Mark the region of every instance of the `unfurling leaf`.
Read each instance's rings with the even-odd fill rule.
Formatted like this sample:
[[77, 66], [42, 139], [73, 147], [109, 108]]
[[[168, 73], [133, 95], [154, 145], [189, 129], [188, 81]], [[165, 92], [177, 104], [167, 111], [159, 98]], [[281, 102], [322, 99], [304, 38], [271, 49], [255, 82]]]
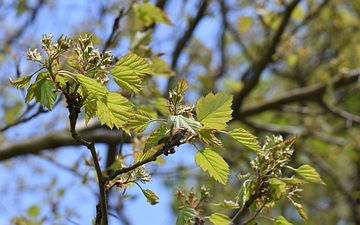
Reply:
[[158, 203], [159, 197], [152, 191], [148, 189], [141, 189], [144, 195], [147, 199], [148, 202], [152, 205], [154, 205]]
[[129, 120], [128, 120], [126, 124], [126, 128], [129, 129], [134, 130], [134, 131], [139, 133], [144, 131], [152, 120], [152, 116], [147, 113], [143, 111], [138, 111], [135, 115], [131, 116]]
[[76, 74], [76, 78], [83, 87], [84, 93], [87, 95], [92, 95], [98, 101], [106, 102], [107, 95], [109, 91], [104, 84], [101, 83], [96, 81], [95, 79], [92, 79], [83, 75], [84, 74]]
[[166, 136], [169, 129], [166, 125], [162, 125], [157, 129], [151, 132], [150, 135], [145, 144], [144, 151], [145, 152], [151, 148], [151, 147], [156, 146], [157, 146], [160, 140]]
[[13, 79], [9, 78], [10, 80], [10, 82], [14, 87], [19, 88], [24, 88], [30, 84], [31, 78], [34, 76], [32, 75], [28, 76], [26, 76], [18, 78], [15, 80], [11, 80]]
[[181, 115], [177, 115], [175, 116], [170, 116], [168, 120], [168, 124], [169, 126], [174, 125], [175, 128], [184, 128], [188, 129], [191, 133], [196, 134], [201, 125], [199, 122], [183, 116]]
[[46, 78], [50, 75], [46, 72], [42, 72], [44, 73], [39, 73], [34, 83], [32, 83], [29, 87], [27, 91], [27, 94], [25, 99], [27, 102], [35, 98], [37, 102], [40, 102], [41, 100], [41, 87], [43, 83], [48, 79]]
[[236, 128], [228, 132], [228, 136], [229, 135], [235, 139], [236, 141], [245, 146], [253, 150], [258, 152], [262, 151], [261, 147], [258, 141], [257, 142], [257, 137], [252, 134], [248, 131], [244, 129], [240, 128]]
[[196, 113], [198, 121], [205, 125], [207, 127], [219, 130], [225, 129], [227, 125], [226, 123], [231, 120], [232, 116], [231, 117], [232, 111], [231, 107], [232, 101], [232, 95], [227, 94], [220, 92], [214, 95], [210, 93], [204, 97], [202, 97], [197, 101], [196, 106]]
[[268, 181], [268, 182], [270, 185], [270, 190], [269, 190], [271, 197], [272, 200], [280, 200], [285, 194], [286, 188], [286, 184], [282, 181], [280, 179], [274, 178], [270, 178]]
[[197, 213], [195, 209], [193, 208], [187, 207], [185, 207], [181, 209], [180, 208], [176, 222], [176, 225], [192, 225], [195, 217], [197, 216]]
[[57, 95], [55, 83], [51, 80], [46, 80], [42, 83], [41, 88], [41, 96], [40, 101], [41, 105], [45, 106], [46, 107], [50, 110], [52, 110], [53, 104], [55, 100]]
[[214, 129], [206, 128], [200, 128], [198, 131], [198, 135], [199, 139], [205, 143], [210, 145], [212, 146], [216, 146], [222, 148], [223, 148], [222, 143], [214, 134], [215, 130]]
[[226, 215], [219, 213], [215, 213], [211, 214], [211, 215], [209, 219], [214, 225], [227, 225], [231, 222], [231, 218]]
[[274, 223], [272, 224], [277, 225], [292, 225], [292, 223], [290, 223], [282, 216], [278, 216], [274, 221]]
[[140, 76], [143, 76], [147, 74], [153, 74], [153, 72], [150, 68], [149, 64], [147, 63], [145, 59], [135, 54], [130, 53], [121, 58], [116, 64], [114, 68], [110, 72], [114, 77], [115, 82], [122, 88], [133, 92], [137, 93], [142, 90], [143, 86]]
[[310, 183], [314, 183], [321, 184], [325, 185], [325, 184], [318, 173], [317, 172], [314, 168], [309, 165], [306, 164], [301, 166], [297, 169], [295, 169], [295, 172], [299, 175], [304, 179]]
[[293, 201], [290, 197], [289, 199], [292, 203], [296, 209], [299, 214], [306, 223], [308, 220], [307, 214], [306, 213], [302, 205]]
[[216, 152], [211, 150], [211, 149], [206, 148], [197, 152], [195, 156], [195, 163], [201, 167], [203, 171], [208, 171], [209, 175], [224, 185], [227, 183], [229, 174], [230, 173], [229, 166], [225, 160], [217, 153]]
[[221, 208], [232, 209], [239, 209], [239, 207], [240, 207], [238, 203], [234, 201], [224, 200], [225, 201], [216, 204], [214, 203], [209, 203], [209, 205], [223, 207]]

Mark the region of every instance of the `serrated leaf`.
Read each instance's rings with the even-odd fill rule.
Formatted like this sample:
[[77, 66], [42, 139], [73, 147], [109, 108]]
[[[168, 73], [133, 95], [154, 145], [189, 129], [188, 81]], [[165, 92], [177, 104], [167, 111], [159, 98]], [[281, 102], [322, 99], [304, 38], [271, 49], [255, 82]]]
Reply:
[[47, 72], [42, 72], [44, 73], [39, 73], [34, 83], [32, 83], [29, 87], [27, 91], [27, 94], [25, 99], [27, 102], [35, 98], [37, 102], [40, 102], [41, 98], [41, 88], [42, 84], [46, 81], [48, 74]]
[[253, 24], [253, 18], [249, 16], [242, 16], [244, 17], [240, 17], [238, 21], [238, 30], [240, 34], [247, 32], [252, 26]]
[[275, 178], [270, 178], [268, 181], [268, 182], [270, 185], [270, 190], [269, 190], [272, 200], [277, 200], [281, 199], [284, 195], [286, 190], [286, 184], [279, 179]]
[[296, 209], [299, 214], [306, 223], [308, 220], [307, 214], [306, 213], [302, 205], [293, 201], [290, 197], [289, 199], [292, 203]]
[[203, 171], [208, 171], [209, 175], [224, 185], [227, 183], [230, 172], [229, 166], [225, 160], [217, 153], [216, 152], [211, 150], [211, 149], [206, 148], [197, 152], [195, 156], [195, 163], [201, 167]]
[[31, 217], [37, 217], [39, 215], [40, 211], [40, 209], [38, 205], [33, 205], [27, 209], [27, 214]]
[[34, 76], [32, 75], [28, 75], [30, 76], [26, 76], [18, 78], [15, 80], [11, 80], [13, 79], [9, 78], [10, 80], [10, 82], [14, 87], [19, 88], [24, 88], [30, 84], [31, 78]]
[[145, 152], [151, 148], [151, 147], [156, 146], [157, 146], [159, 141], [168, 133], [169, 129], [166, 125], [161, 125], [159, 128], [151, 132], [150, 135], [145, 144], [144, 151]]
[[81, 74], [76, 74], [76, 78], [81, 84], [83, 86], [84, 92], [87, 95], [91, 95], [99, 101], [101, 101], [104, 103], [106, 103], [107, 94], [109, 93], [109, 90], [101, 83], [94, 79], [92, 79]]
[[180, 94], [184, 92], [188, 87], [188, 83], [184, 80], [186, 79], [181, 78], [178, 83], [177, 86], [177, 93]]
[[119, 86], [132, 92], [137, 93], [141, 91], [143, 87], [142, 81], [139, 76], [142, 76], [148, 74], [152, 74], [153, 72], [150, 67], [146, 60], [139, 56], [135, 54], [130, 53], [121, 58], [116, 64], [114, 68], [110, 72], [113, 76], [115, 81]]
[[325, 185], [325, 184], [318, 173], [317, 172], [314, 168], [309, 165], [306, 164], [301, 166], [297, 169], [295, 169], [295, 172], [308, 182], [313, 183], [321, 184]]
[[172, 25], [172, 23], [169, 18], [167, 14], [158, 7], [156, 5], [149, 3], [144, 3], [140, 5], [134, 5], [134, 10], [136, 14], [136, 15], [140, 20], [144, 22], [144, 25], [148, 27], [155, 23], [164, 23], [168, 25]]
[[184, 128], [188, 129], [191, 133], [196, 134], [197, 134], [198, 130], [199, 129], [201, 125], [199, 122], [183, 116], [181, 115], [178, 115], [174, 116], [170, 116], [168, 119], [168, 125], [171, 126], [173, 125], [176, 128]]
[[231, 218], [226, 215], [219, 213], [215, 213], [211, 214], [211, 215], [209, 219], [214, 225], [226, 225], [230, 224], [231, 220]]
[[55, 100], [57, 95], [55, 83], [51, 80], [46, 80], [42, 83], [41, 88], [41, 94], [40, 103], [44, 106], [48, 108], [50, 110], [52, 110], [53, 104]]
[[128, 120], [126, 124], [126, 128], [129, 129], [133, 130], [138, 133], [142, 132], [146, 129], [150, 122], [154, 121], [153, 120], [152, 116], [147, 113], [143, 111], [138, 111], [135, 115], [131, 116], [129, 120]]
[[196, 106], [196, 113], [198, 121], [205, 125], [207, 127], [216, 129], [221, 130], [227, 127], [227, 123], [232, 118], [231, 113], [232, 115], [231, 103], [232, 105], [232, 95], [227, 94], [220, 92], [214, 95], [210, 93], [204, 97], [202, 97], [197, 101]]
[[257, 137], [252, 134], [248, 131], [242, 128], [236, 128], [232, 130], [227, 133], [238, 142], [243, 145], [253, 150], [258, 152], [262, 151], [260, 144], [257, 140]]
[[109, 92], [108, 95], [106, 103], [105, 103], [101, 101], [97, 101], [97, 104], [96, 115], [99, 119], [101, 123], [101, 124], [105, 124], [110, 128], [111, 128], [115, 127], [119, 129], [129, 118], [131, 115], [133, 110], [133, 106], [131, 102], [120, 94], [115, 92]]
[[152, 205], [154, 205], [158, 203], [159, 197], [152, 191], [148, 189], [141, 189], [144, 195], [147, 199], [148, 202]]
[[83, 105], [84, 105], [85, 111], [85, 120], [86, 124], [88, 123], [90, 119], [94, 117], [96, 115], [97, 105], [97, 101], [95, 97], [94, 98], [91, 94], [87, 96], [85, 101]]
[[192, 222], [197, 215], [197, 213], [195, 209], [187, 207], [185, 207], [180, 210], [179, 211], [178, 216], [176, 221], [176, 225], [190, 225], [194, 224]]
[[165, 117], [168, 117], [170, 114], [168, 106], [167, 108], [168, 100], [162, 97], [157, 97], [153, 103], [153, 104], [158, 111]]
[[307, 184], [308, 182], [304, 180], [300, 179], [299, 179], [296, 177], [292, 177], [290, 178], [281, 178], [281, 182], [282, 181], [288, 185], [293, 185], [295, 186]]
[[293, 224], [289, 222], [282, 216], [278, 216], [274, 221], [274, 223], [272, 224], [277, 225], [291, 225]]
[[210, 128], [200, 128], [198, 131], [198, 136], [200, 140], [209, 145], [218, 147], [223, 148], [222, 143], [214, 134], [215, 130]]

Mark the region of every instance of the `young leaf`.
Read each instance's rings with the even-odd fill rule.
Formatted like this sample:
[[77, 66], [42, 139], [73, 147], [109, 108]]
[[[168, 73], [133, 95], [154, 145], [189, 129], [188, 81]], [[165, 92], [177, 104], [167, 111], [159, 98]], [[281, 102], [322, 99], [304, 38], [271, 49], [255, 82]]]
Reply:
[[289, 199], [292, 203], [296, 209], [299, 214], [306, 223], [308, 220], [307, 214], [306, 213], [302, 205], [293, 201], [290, 197]]
[[184, 92], [188, 87], [188, 83], [184, 80], [186, 79], [181, 78], [178, 83], [177, 86], [177, 93], [180, 94]]
[[197, 152], [195, 156], [195, 163], [201, 167], [203, 171], [208, 171], [210, 176], [224, 185], [227, 183], [229, 174], [230, 173], [229, 166], [225, 160], [217, 153], [216, 152], [211, 150], [211, 149], [206, 148]]
[[232, 95], [227, 94], [220, 92], [214, 95], [210, 93], [204, 97], [202, 97], [197, 101], [196, 106], [196, 113], [198, 121], [205, 125], [207, 127], [216, 129], [221, 130], [227, 127], [226, 123], [233, 117], [231, 115], [232, 111], [231, 107], [232, 101]]
[[214, 225], [226, 225], [230, 224], [231, 220], [231, 218], [226, 215], [219, 213], [215, 213], [211, 214], [211, 215], [209, 219]]
[[166, 135], [169, 130], [169, 128], [165, 125], [161, 125], [159, 128], [151, 132], [150, 135], [145, 144], [144, 151], [145, 152], [151, 148], [152, 147], [158, 145], [158, 142]]
[[274, 223], [272, 224], [277, 225], [292, 225], [292, 223], [290, 223], [282, 216], [278, 216], [274, 221]]
[[269, 191], [270, 191], [271, 196], [272, 200], [280, 200], [285, 193], [286, 189], [286, 184], [282, 181], [280, 179], [274, 178], [270, 178], [268, 182], [269, 182], [270, 186], [271, 187]]
[[138, 111], [135, 115], [131, 116], [129, 120], [127, 121], [126, 126], [127, 129], [131, 129], [138, 133], [142, 132], [146, 129], [150, 122], [152, 122], [152, 116], [147, 113], [143, 111]]
[[83, 105], [84, 105], [85, 111], [85, 120], [86, 124], [88, 123], [90, 119], [94, 117], [96, 115], [97, 105], [97, 101], [95, 97], [91, 94], [87, 96], [85, 101]]
[[197, 216], [197, 213], [195, 209], [193, 208], [187, 207], [183, 207], [178, 214], [177, 220], [176, 221], [176, 225], [192, 225], [195, 217]]
[[225, 201], [216, 204], [214, 203], [209, 203], [209, 205], [221, 207], [227, 209], [239, 209], [240, 206], [239, 205], [237, 202], [227, 200], [223, 200]]
[[158, 203], [159, 197], [152, 191], [148, 189], [141, 189], [144, 195], [147, 199], [148, 202], [152, 205], [154, 205]]
[[133, 106], [131, 102], [120, 94], [115, 92], [110, 92], [107, 99], [106, 103], [105, 103], [101, 101], [97, 101], [97, 105], [96, 116], [98, 116], [99, 120], [100, 120], [101, 124], [106, 124], [109, 128], [113, 128], [114, 126], [119, 129], [129, 118], [131, 115], [133, 110]]
[[35, 97], [36, 101], [40, 102], [41, 100], [41, 89], [42, 85], [47, 79], [48, 73], [46, 72], [42, 72], [44, 73], [39, 73], [34, 83], [31, 84], [27, 91], [27, 94], [25, 99], [27, 102], [31, 100]]
[[205, 143], [210, 145], [212, 146], [216, 146], [222, 148], [223, 148], [222, 143], [214, 134], [215, 130], [210, 128], [206, 128], [200, 128], [198, 131], [198, 135], [199, 139]]
[[158, 58], [153, 58], [152, 61], [152, 68], [154, 72], [154, 75], [159, 76], [170, 77], [174, 75], [176, 73], [170, 69], [168, 64], [165, 60]]
[[27, 209], [27, 214], [31, 217], [35, 217], [39, 216], [40, 212], [40, 209], [38, 205], [33, 205]]
[[146, 27], [150, 26], [154, 23], [164, 23], [168, 25], [172, 25], [172, 23], [166, 13], [160, 9], [160, 8], [153, 4], [149, 3], [142, 3], [144, 4], [134, 6], [134, 10], [136, 14], [136, 15], [140, 20], [144, 22], [144, 24]]
[[194, 134], [196, 134], [201, 125], [199, 122], [183, 116], [181, 115], [177, 115], [175, 116], [170, 116], [168, 120], [168, 124], [169, 126], [174, 125], [175, 128], [185, 128], [187, 129]]
[[144, 87], [139, 76], [143, 76], [147, 74], [151, 74], [154, 72], [150, 68], [149, 64], [141, 57], [135, 54], [130, 53], [121, 58], [116, 64], [114, 68], [110, 72], [114, 77], [115, 82], [121, 87], [130, 91], [137, 93]]
[[262, 151], [261, 147], [258, 141], [257, 142], [257, 137], [252, 134], [248, 131], [244, 129], [240, 128], [236, 128], [232, 130], [227, 133], [238, 142], [243, 145], [253, 150], [258, 152]]
[[10, 80], [10, 82], [14, 87], [19, 88], [24, 88], [30, 84], [31, 78], [34, 76], [32, 75], [28, 75], [30, 76], [26, 76], [18, 78], [15, 80], [11, 80], [13, 79], [9, 78]]
[[326, 185], [325, 184], [318, 173], [317, 172], [314, 168], [309, 165], [306, 164], [301, 166], [297, 169], [294, 171], [307, 181], [311, 183], [315, 183], [320, 184]]
[[83, 87], [84, 91], [87, 95], [92, 95], [99, 101], [106, 102], [107, 95], [109, 91], [104, 85], [98, 82], [94, 79], [92, 79], [81, 74], [76, 74], [76, 77]]
[[289, 178], [285, 177], [280, 179], [282, 180], [281, 181], [287, 184], [288, 185], [295, 185], [295, 186], [307, 184], [308, 182], [304, 180], [296, 178], [294, 175], [293, 177]]
[[154, 107], [155, 105], [156, 110], [160, 112], [164, 117], [168, 117], [170, 115], [169, 108], [166, 107], [168, 103], [168, 100], [162, 97], [156, 97], [153, 103]]
[[46, 80], [42, 83], [41, 88], [41, 94], [40, 101], [41, 105], [45, 106], [46, 107], [50, 110], [52, 110], [53, 104], [57, 95], [55, 83], [51, 80]]
[[253, 185], [254, 187], [254, 182], [251, 180], [245, 180], [240, 189], [236, 198], [237, 199], [237, 203], [241, 206], [244, 206], [245, 204], [250, 198], [253, 193], [254, 190]]

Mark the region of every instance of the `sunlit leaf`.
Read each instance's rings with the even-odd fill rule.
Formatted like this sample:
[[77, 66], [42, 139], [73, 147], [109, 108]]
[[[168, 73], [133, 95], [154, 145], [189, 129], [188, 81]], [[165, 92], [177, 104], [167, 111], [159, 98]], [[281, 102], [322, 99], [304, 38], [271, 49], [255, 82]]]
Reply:
[[214, 134], [215, 130], [210, 128], [200, 128], [198, 131], [198, 136], [200, 140], [207, 144], [208, 144], [212, 146], [216, 146], [222, 148], [222, 143]]
[[231, 218], [223, 214], [219, 213], [215, 213], [211, 214], [211, 215], [209, 219], [214, 225], [227, 225], [231, 222]]
[[38, 205], [33, 205], [27, 209], [27, 214], [32, 217], [36, 217], [39, 216], [40, 212], [40, 209]]
[[307, 222], [308, 220], [308, 218], [303, 206], [301, 204], [294, 202], [290, 197], [289, 199], [292, 203], [301, 217], [302, 217], [303, 220]]
[[57, 95], [55, 83], [51, 80], [46, 80], [42, 83], [41, 88], [41, 96], [40, 103], [44, 106], [48, 108], [50, 110], [52, 110], [53, 104], [55, 100]]
[[225, 160], [217, 153], [216, 152], [211, 150], [211, 149], [206, 148], [197, 152], [195, 156], [195, 163], [201, 167], [203, 171], [208, 171], [209, 175], [215, 179], [216, 180], [225, 185], [227, 183], [229, 174], [230, 172], [229, 166]]
[[274, 221], [274, 223], [272, 224], [277, 225], [292, 225], [292, 223], [290, 223], [282, 216], [278, 216]]
[[168, 117], [170, 114], [168, 106], [167, 108], [168, 100], [166, 98], [160, 97], [156, 97], [153, 103], [153, 104], [158, 111], [165, 117]]
[[250, 198], [254, 191], [254, 182], [251, 180], [245, 180], [240, 189], [236, 198], [238, 204], [241, 206], [245, 205], [245, 204]]
[[133, 106], [131, 102], [120, 94], [115, 92], [110, 92], [107, 99], [106, 103], [99, 101], [97, 103], [96, 115], [99, 119], [101, 123], [101, 124], [105, 124], [110, 128], [111, 128], [115, 127], [119, 129], [129, 118], [131, 115], [133, 110]]
[[286, 176], [285, 178], [281, 178], [281, 182], [282, 181], [288, 185], [295, 185], [295, 186], [307, 184], [308, 182], [304, 180], [299, 179], [295, 177], [287, 178]]
[[177, 86], [177, 93], [180, 93], [178, 94], [183, 93], [188, 87], [188, 83], [184, 80], [186, 79], [181, 78], [178, 83]]
[[141, 189], [144, 195], [147, 199], [148, 202], [152, 205], [154, 205], [158, 203], [159, 197], [152, 191], [148, 189]]
[[199, 121], [207, 127], [216, 129], [221, 130], [227, 127], [227, 123], [232, 118], [231, 113], [232, 115], [231, 103], [232, 105], [232, 95], [227, 94], [220, 92], [214, 95], [210, 93], [204, 97], [202, 97], [197, 101], [196, 106], [196, 113], [198, 121]]
[[138, 111], [136, 114], [130, 117], [126, 124], [126, 128], [129, 129], [133, 130], [139, 133], [144, 131], [152, 120], [152, 116], [147, 113], [143, 111]]
[[196, 134], [201, 125], [199, 122], [183, 116], [181, 115], [178, 115], [174, 116], [170, 116], [168, 119], [168, 124], [169, 126], [174, 125], [175, 128], [185, 128], [189, 130], [191, 132], [195, 134]]
[[10, 81], [10, 82], [14, 87], [19, 88], [24, 88], [30, 84], [31, 78], [34, 76], [32, 75], [28, 76], [24, 76], [16, 79], [17, 80], [13, 80], [10, 78], [9, 77]]
[[87, 95], [91, 95], [99, 101], [106, 102], [107, 95], [109, 91], [103, 84], [94, 79], [92, 79], [81, 74], [76, 74], [76, 79], [80, 82], [83, 87], [84, 91]]
[[209, 203], [209, 205], [216, 206], [228, 209], [238, 209], [240, 207], [238, 203], [233, 201], [223, 200], [225, 201], [216, 204], [214, 203]]
[[114, 77], [115, 82], [121, 87], [130, 91], [137, 93], [142, 90], [143, 86], [140, 76], [148, 74], [153, 74], [153, 72], [150, 68], [149, 64], [147, 63], [145, 59], [135, 54], [130, 53], [121, 58], [116, 64], [114, 68], [110, 72]]
[[310, 183], [314, 183], [321, 184], [325, 185], [325, 184], [318, 173], [314, 168], [309, 165], [306, 164], [301, 166], [297, 169], [295, 169], [295, 172], [299, 175], [304, 179]]
[[252, 134], [248, 131], [242, 128], [236, 128], [232, 130], [227, 133], [238, 142], [243, 145], [255, 151], [259, 151], [258, 152], [262, 151], [260, 144], [257, 140], [257, 137]]
[[28, 101], [32, 100], [34, 97], [39, 103], [41, 100], [41, 87], [43, 83], [47, 80], [48, 74], [47, 72], [42, 72], [44, 73], [39, 73], [34, 83], [32, 83], [29, 87], [27, 91], [27, 94], [25, 100]]
[[284, 196], [286, 189], [286, 184], [282, 181], [280, 179], [274, 178], [270, 178], [268, 181], [268, 182], [270, 185], [270, 189], [269, 191], [271, 196], [273, 200], [278, 200], [282, 198], [282, 196]]
[[166, 136], [169, 130], [169, 128], [165, 125], [161, 125], [159, 128], [151, 132], [150, 135], [145, 144], [144, 151], [145, 152], [151, 148], [151, 147], [156, 146], [157, 146], [159, 141]]
[[154, 71], [154, 75], [159, 76], [170, 77], [174, 75], [175, 74], [173, 70], [171, 70], [171, 69], [166, 61], [162, 59], [158, 58], [154, 58], [153, 60], [152, 58], [152, 70]]
[[144, 22], [144, 25], [148, 27], [154, 23], [164, 23], [169, 25], [173, 25], [169, 18], [167, 14], [158, 7], [156, 5], [149, 3], [145, 3], [138, 5], [134, 5], [134, 10], [136, 14], [136, 15], [140, 20]]
[[176, 225], [192, 225], [195, 217], [197, 216], [197, 213], [195, 209], [189, 207], [185, 207], [181, 209], [180, 208], [176, 222]]

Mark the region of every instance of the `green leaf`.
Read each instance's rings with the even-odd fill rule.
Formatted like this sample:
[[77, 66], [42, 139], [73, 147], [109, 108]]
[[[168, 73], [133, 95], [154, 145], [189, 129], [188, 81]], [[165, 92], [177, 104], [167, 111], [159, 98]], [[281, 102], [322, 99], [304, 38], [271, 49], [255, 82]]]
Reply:
[[169, 108], [167, 107], [168, 101], [166, 98], [161, 97], [157, 97], [153, 103], [154, 107], [155, 105], [156, 110], [158, 110], [161, 114], [162, 115], [165, 117], [171, 116], [170, 115]]
[[145, 144], [144, 151], [145, 152], [151, 148], [151, 147], [156, 146], [157, 146], [159, 141], [166, 136], [169, 130], [169, 128], [165, 125], [161, 125], [159, 128], [151, 132], [150, 135]]
[[307, 184], [308, 182], [304, 180], [300, 179], [297, 178], [293, 176], [294, 177], [288, 178], [281, 178], [281, 182], [282, 181], [288, 185], [293, 185], [295, 186]]
[[42, 72], [44, 73], [39, 73], [34, 83], [31, 84], [27, 91], [27, 94], [25, 99], [27, 102], [31, 100], [35, 97], [36, 101], [39, 102], [41, 101], [41, 87], [43, 83], [47, 80], [48, 74], [47, 72]]
[[227, 127], [227, 123], [232, 118], [231, 113], [232, 115], [231, 103], [232, 105], [232, 95], [226, 94], [220, 92], [214, 95], [210, 93], [204, 97], [202, 97], [197, 101], [196, 106], [196, 113], [198, 121], [199, 121], [207, 127], [216, 129], [221, 130]]
[[134, 5], [134, 10], [136, 14], [136, 15], [140, 20], [144, 22], [144, 24], [146, 27], [150, 26], [154, 23], [164, 23], [168, 25], [172, 25], [172, 23], [169, 18], [167, 14], [158, 7], [156, 5], [149, 3], [144, 3], [140, 5]]
[[152, 68], [154, 72], [154, 75], [159, 76], [170, 77], [175, 75], [173, 74], [175, 74], [173, 70], [171, 70], [167, 62], [166, 61], [159, 58], [155, 58], [153, 59], [152, 60]]
[[91, 95], [96, 99], [105, 103], [106, 101], [107, 95], [109, 92], [109, 90], [101, 83], [94, 79], [92, 79], [81, 74], [76, 74], [76, 77], [77, 79], [81, 84], [83, 86], [84, 92], [86, 95]]
[[46, 80], [42, 83], [41, 88], [41, 94], [40, 103], [44, 106], [48, 108], [50, 110], [52, 110], [53, 104], [55, 100], [57, 95], [55, 83], [51, 80]]
[[269, 191], [271, 196], [271, 200], [279, 200], [284, 196], [286, 189], [286, 184], [282, 181], [280, 179], [274, 178], [270, 178], [268, 181], [268, 182], [270, 185], [270, 189]]
[[97, 102], [97, 106], [96, 115], [99, 119], [101, 123], [102, 124], [106, 124], [109, 128], [113, 128], [114, 126], [119, 129], [129, 118], [133, 112], [133, 106], [131, 102], [120, 94], [115, 92], [110, 92], [107, 99], [106, 103], [99, 101]]
[[214, 134], [215, 130], [210, 128], [206, 128], [206, 127], [204, 128], [200, 128], [198, 131], [198, 136], [200, 140], [209, 145], [218, 147], [223, 148], [222, 143]]
[[158, 203], [159, 197], [152, 191], [148, 189], [141, 189], [144, 195], [147, 199], [148, 202], [152, 205], [154, 205]]
[[201, 167], [203, 171], [208, 171], [210, 176], [224, 185], [227, 183], [229, 174], [230, 174], [229, 166], [225, 160], [217, 153], [216, 152], [211, 150], [211, 149], [206, 148], [197, 152], [195, 156], [195, 163]]
[[314, 183], [321, 184], [325, 185], [325, 184], [318, 173], [317, 172], [314, 168], [309, 165], [306, 164], [301, 166], [297, 169], [295, 169], [295, 172], [299, 175], [304, 179], [310, 183]]
[[252, 26], [253, 24], [253, 18], [248, 16], [242, 16], [244, 17], [240, 17], [238, 21], [238, 30], [240, 34], [247, 32]]
[[87, 96], [86, 99], [83, 104], [85, 109], [85, 121], [87, 125], [88, 121], [96, 115], [97, 105], [97, 99], [91, 94]]
[[178, 83], [177, 86], [177, 92], [178, 94], [182, 94], [188, 87], [188, 83], [184, 80], [186, 79], [181, 78]]
[[299, 214], [306, 223], [308, 220], [307, 214], [306, 213], [302, 205], [298, 203], [294, 202], [292, 198], [289, 198], [289, 199], [292, 203], [296, 209]]
[[142, 132], [146, 129], [150, 122], [154, 121], [153, 120], [152, 116], [147, 113], [143, 111], [138, 111], [135, 115], [131, 116], [129, 120], [128, 120], [126, 124], [126, 128], [129, 129], [133, 130], [138, 133]]
[[38, 205], [33, 205], [27, 209], [27, 214], [31, 217], [35, 217], [39, 216], [40, 212], [40, 209]]
[[260, 144], [257, 140], [257, 137], [252, 134], [248, 131], [242, 128], [236, 128], [232, 130], [227, 133], [238, 142], [243, 145], [255, 151], [260, 152], [262, 151]]
[[175, 116], [170, 116], [168, 119], [168, 126], [170, 126], [174, 125], [175, 128], [185, 128], [187, 129], [194, 134], [196, 134], [201, 125], [199, 122], [183, 116], [181, 115], [177, 115]]
[[227, 225], [231, 222], [231, 218], [223, 214], [219, 213], [215, 213], [211, 214], [211, 215], [209, 219], [214, 225]]
[[150, 68], [149, 64], [147, 63], [145, 59], [135, 54], [130, 53], [121, 58], [116, 64], [114, 68], [110, 72], [114, 77], [115, 82], [121, 87], [130, 91], [137, 93], [144, 87], [139, 76], [143, 76], [147, 74], [153, 74], [153, 72]]
[[292, 225], [292, 223], [290, 223], [282, 216], [278, 216], [274, 221], [274, 223], [272, 224], [277, 225]]
[[176, 221], [176, 225], [192, 225], [195, 217], [197, 216], [197, 213], [195, 209], [187, 207], [183, 207], [178, 214], [177, 220]]
[[254, 191], [253, 185], [254, 187], [254, 182], [251, 180], [245, 180], [240, 189], [236, 198], [237, 199], [237, 203], [241, 206], [244, 206], [245, 204], [250, 198]]
[[24, 88], [30, 84], [31, 78], [34, 76], [32, 75], [28, 75], [30, 76], [26, 76], [18, 78], [15, 80], [11, 80], [13, 79], [9, 78], [10, 80], [10, 82], [14, 87], [19, 88]]

